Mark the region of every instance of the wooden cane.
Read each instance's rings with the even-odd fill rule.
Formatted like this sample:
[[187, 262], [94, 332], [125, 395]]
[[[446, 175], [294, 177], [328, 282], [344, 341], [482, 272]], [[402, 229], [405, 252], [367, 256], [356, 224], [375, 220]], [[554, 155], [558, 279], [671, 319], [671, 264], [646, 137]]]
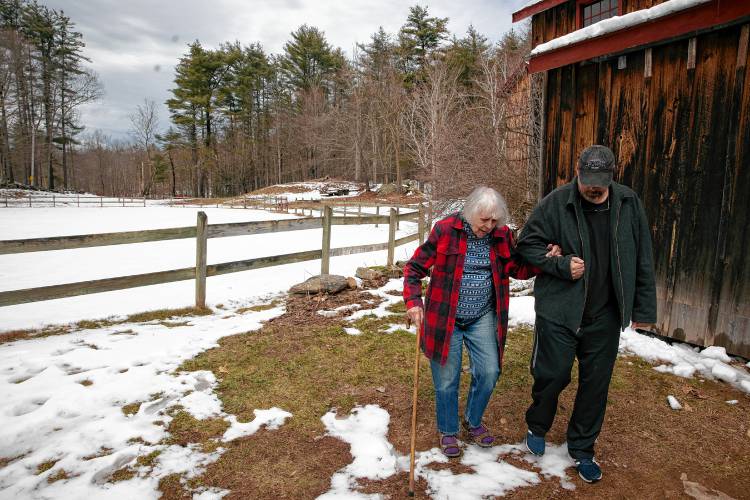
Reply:
[[420, 341], [422, 326], [421, 324], [417, 324], [415, 357], [413, 382], [414, 380], [411, 428], [411, 441], [410, 458], [409, 481], [409, 490], [408, 495], [412, 498], [414, 495], [414, 480], [415, 458], [416, 430], [417, 405], [418, 397], [419, 363], [420, 365]]

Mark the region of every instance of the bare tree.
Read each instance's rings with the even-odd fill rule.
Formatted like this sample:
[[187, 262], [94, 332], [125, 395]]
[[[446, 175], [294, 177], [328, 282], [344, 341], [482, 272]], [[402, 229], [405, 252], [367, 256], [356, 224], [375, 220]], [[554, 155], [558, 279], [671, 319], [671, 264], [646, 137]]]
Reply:
[[422, 176], [430, 181], [436, 195], [443, 196], [457, 186], [456, 181], [461, 179], [460, 171], [463, 163], [457, 143], [457, 126], [461, 119], [463, 98], [458, 88], [456, 75], [450, 72], [446, 64], [438, 61], [426, 68], [427, 78], [423, 85], [413, 92], [409, 99], [402, 117], [402, 124], [407, 133], [409, 150], [414, 161]]
[[[154, 143], [159, 123], [158, 114], [154, 100], [144, 99], [143, 104], [137, 106], [135, 112], [129, 116], [131, 124], [131, 134], [139, 148], [143, 149], [144, 160], [141, 161], [140, 180], [140, 193], [144, 196], [148, 194], [152, 185], [154, 170], [151, 164], [151, 148]], [[150, 173], [148, 182], [146, 180], [146, 167]]]

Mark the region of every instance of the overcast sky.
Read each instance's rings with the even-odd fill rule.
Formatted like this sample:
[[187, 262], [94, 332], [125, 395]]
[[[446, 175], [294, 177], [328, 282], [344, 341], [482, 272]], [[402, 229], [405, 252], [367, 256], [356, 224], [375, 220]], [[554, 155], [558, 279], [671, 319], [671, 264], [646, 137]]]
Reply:
[[[267, 53], [280, 54], [292, 31], [306, 23], [323, 30], [329, 43], [335, 47], [341, 47], [349, 56], [356, 42], [367, 42], [380, 25], [394, 35], [405, 22], [412, 2], [388, 0], [41, 0], [45, 5], [65, 12], [83, 35], [86, 46], [84, 54], [92, 60], [90, 67], [97, 72], [104, 87], [105, 97], [83, 109], [82, 121], [88, 134], [97, 128], [114, 138], [127, 139], [130, 125], [128, 115], [145, 99], [155, 100], [159, 106], [161, 129], [169, 125], [169, 117], [164, 101], [170, 97], [169, 89], [173, 86], [174, 66], [186, 51], [186, 44], [198, 39], [205, 48], [217, 48], [221, 43], [238, 40], [243, 44], [260, 42]], [[428, 7], [431, 16], [448, 17], [450, 34], [463, 35], [470, 24], [493, 42], [512, 27], [511, 14], [528, 0], [434, 0], [420, 5]]]

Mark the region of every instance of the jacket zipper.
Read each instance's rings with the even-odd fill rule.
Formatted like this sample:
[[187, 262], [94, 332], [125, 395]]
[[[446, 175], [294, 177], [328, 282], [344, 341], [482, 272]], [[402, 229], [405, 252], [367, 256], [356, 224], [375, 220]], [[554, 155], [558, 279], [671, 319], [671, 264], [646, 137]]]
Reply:
[[[574, 212], [576, 217], [577, 225], [579, 236], [581, 243], [581, 249], [582, 257], [585, 257], [583, 254], [585, 249], [581, 229], [580, 219], [578, 213], [577, 208], [574, 204]], [[586, 303], [587, 299], [587, 283], [585, 271], [583, 276], [584, 284], [584, 301], [580, 320], [579, 321], [579, 326], [576, 333], [580, 332], [580, 325], [582, 321]], [[584, 258], [584, 264], [587, 260]]]
[[533, 370], [535, 369], [537, 357], [538, 349], [538, 344], [539, 338], [538, 340], [539, 333], [538, 328], [535, 327], [534, 338], [533, 353], [531, 366], [532, 372], [532, 376], [533, 374]]
[[614, 238], [615, 236], [615, 250], [618, 269], [619, 280], [621, 287], [621, 297], [620, 301], [621, 317], [621, 328], [624, 321], [624, 288], [622, 278], [621, 266], [620, 261], [619, 255], [618, 234], [619, 222], [621, 211], [622, 202], [617, 206], [617, 214]]

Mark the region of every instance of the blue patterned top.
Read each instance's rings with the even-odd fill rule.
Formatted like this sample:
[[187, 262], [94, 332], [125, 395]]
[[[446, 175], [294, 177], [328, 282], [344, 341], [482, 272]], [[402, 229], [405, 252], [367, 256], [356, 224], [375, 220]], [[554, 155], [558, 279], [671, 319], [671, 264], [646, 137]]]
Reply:
[[467, 248], [462, 279], [459, 291], [456, 317], [463, 320], [472, 320], [480, 317], [493, 308], [493, 280], [490, 262], [490, 255], [491, 233], [479, 238], [474, 234], [469, 223], [464, 220], [464, 229], [467, 234]]

